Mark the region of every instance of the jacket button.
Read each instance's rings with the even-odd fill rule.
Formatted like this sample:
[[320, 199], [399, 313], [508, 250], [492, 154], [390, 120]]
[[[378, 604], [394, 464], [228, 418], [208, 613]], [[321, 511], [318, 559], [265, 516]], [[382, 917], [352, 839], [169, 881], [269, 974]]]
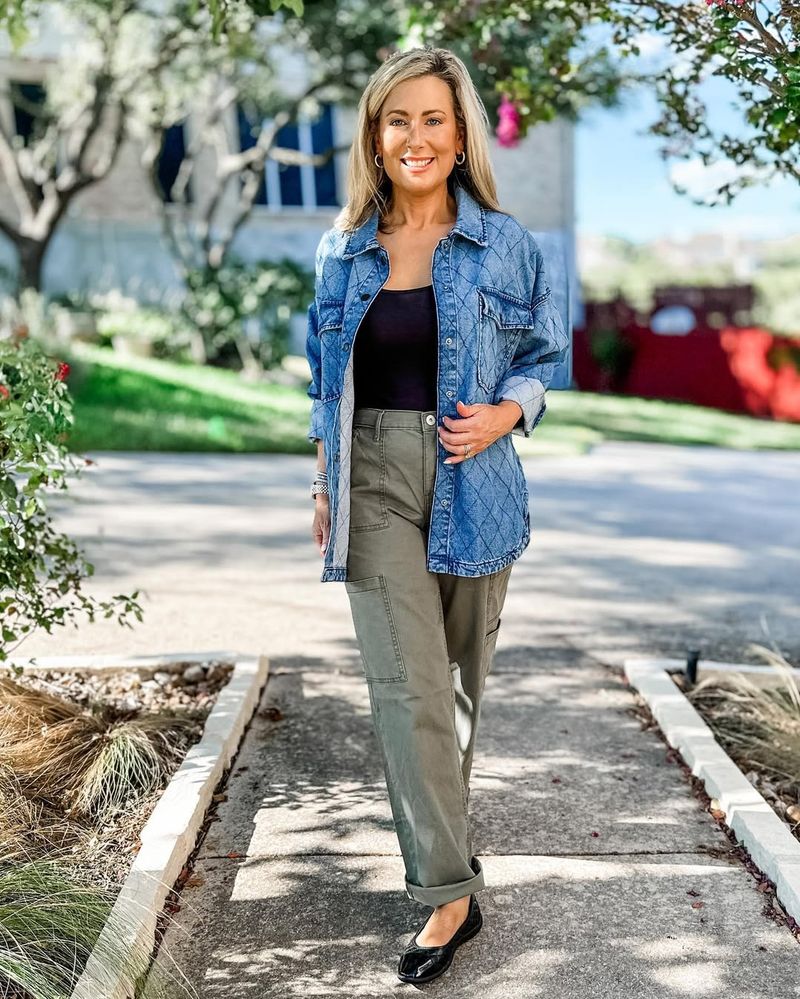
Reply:
[[370, 294], [367, 292], [365, 292], [360, 295], [361, 300], [364, 301], [368, 300], [370, 298]]

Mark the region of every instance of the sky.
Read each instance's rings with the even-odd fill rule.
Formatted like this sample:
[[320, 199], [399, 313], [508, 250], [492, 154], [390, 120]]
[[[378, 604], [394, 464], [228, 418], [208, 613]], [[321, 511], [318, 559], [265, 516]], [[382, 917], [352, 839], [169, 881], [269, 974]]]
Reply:
[[[578, 233], [622, 236], [637, 241], [666, 237], [680, 240], [701, 232], [732, 232], [747, 236], [781, 236], [800, 233], [800, 185], [790, 180], [773, 181], [769, 187], [754, 187], [742, 193], [728, 206], [705, 207], [696, 205], [687, 197], [675, 193], [668, 180], [670, 164], [661, 160], [659, 153], [660, 137], [641, 134], [657, 117], [655, 102], [647, 93], [639, 92], [625, 107], [612, 110], [598, 109], [587, 112], [584, 121], [576, 127], [575, 142], [576, 168], [576, 221]], [[720, 98], [709, 99], [709, 105], [718, 120], [726, 115], [726, 102]], [[698, 167], [680, 164], [680, 168], [696, 176]]]

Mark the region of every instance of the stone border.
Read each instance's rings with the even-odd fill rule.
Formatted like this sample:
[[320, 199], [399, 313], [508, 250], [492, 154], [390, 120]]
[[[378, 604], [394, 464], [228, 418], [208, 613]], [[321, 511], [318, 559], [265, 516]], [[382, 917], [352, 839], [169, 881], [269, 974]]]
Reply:
[[[800, 923], [800, 844], [756, 788], [748, 780], [715, 739], [713, 732], [670, 676], [670, 672], [685, 670], [686, 664], [682, 659], [625, 658], [623, 666], [627, 680], [642, 696], [671, 746], [678, 750], [694, 775], [704, 782], [707, 793], [718, 801], [726, 822], [746, 848], [755, 864], [776, 885], [776, 895], [787, 913]], [[734, 671], [739, 664], [724, 664], [700, 659], [698, 669]], [[749, 666], [741, 672], [762, 671], [757, 667]], [[774, 667], [764, 666], [766, 670], [777, 676]]]
[[242, 654], [234, 650], [225, 650], [202, 653], [176, 653], [151, 656], [90, 655], [54, 656], [33, 657], [29, 658], [9, 657], [4, 663], [0, 663], [0, 669], [17, 666], [28, 672], [52, 670], [61, 670], [92, 674], [100, 674], [110, 672], [135, 670], [147, 673], [160, 671], [177, 672], [184, 666], [214, 662], [236, 662], [243, 658]]
[[[72, 995], [72, 999], [130, 999], [134, 992], [136, 978], [148, 969], [154, 945], [157, 922], [167, 897], [191, 852], [216, 787], [234, 757], [245, 728], [256, 707], [270, 668], [267, 656], [246, 656], [239, 653], [192, 654], [145, 657], [91, 656], [79, 657], [43, 657], [31, 660], [10, 660], [30, 673], [46, 669], [80, 669], [99, 673], [136, 669], [157, 671], [178, 664], [191, 665], [223, 660], [235, 664], [229, 681], [220, 689], [199, 741], [192, 746], [169, 782], [140, 833], [141, 844], [104, 927]], [[101, 954], [130, 955], [126, 968], [108, 967]]]

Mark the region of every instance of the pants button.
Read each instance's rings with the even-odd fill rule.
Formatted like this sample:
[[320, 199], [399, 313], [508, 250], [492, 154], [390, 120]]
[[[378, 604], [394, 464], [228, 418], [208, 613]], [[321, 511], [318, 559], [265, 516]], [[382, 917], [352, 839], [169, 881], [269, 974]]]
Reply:
[[432, 426], [435, 422], [435, 417], [431, 414], [426, 414], [425, 419], [427, 424]]

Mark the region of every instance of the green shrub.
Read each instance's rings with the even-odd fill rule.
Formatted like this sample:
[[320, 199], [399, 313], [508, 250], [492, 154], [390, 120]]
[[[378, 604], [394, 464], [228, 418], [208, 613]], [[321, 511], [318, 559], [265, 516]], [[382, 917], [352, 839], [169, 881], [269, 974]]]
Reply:
[[313, 278], [308, 270], [288, 258], [276, 262], [268, 261], [251, 264], [235, 259], [218, 268], [197, 269], [186, 274], [187, 294], [183, 306], [184, 313], [201, 335], [207, 361], [238, 367], [254, 373], [277, 366], [288, 353], [291, 316], [294, 312], [305, 309], [313, 292]]
[[136, 601], [138, 592], [101, 601], [82, 593], [82, 582], [95, 571], [69, 537], [55, 530], [47, 510], [46, 499], [48, 490], [66, 491], [68, 475], [80, 472], [81, 466], [92, 461], [69, 454], [64, 442], [73, 417], [66, 381], [70, 366], [51, 358], [27, 333], [26, 327], [20, 327], [0, 340], [0, 661], [7, 659], [10, 651], [39, 627], [50, 633], [55, 625], [63, 625], [83, 611], [91, 622], [99, 611], [107, 618], [116, 614], [120, 624], [128, 626], [131, 614], [141, 621], [142, 609]]

